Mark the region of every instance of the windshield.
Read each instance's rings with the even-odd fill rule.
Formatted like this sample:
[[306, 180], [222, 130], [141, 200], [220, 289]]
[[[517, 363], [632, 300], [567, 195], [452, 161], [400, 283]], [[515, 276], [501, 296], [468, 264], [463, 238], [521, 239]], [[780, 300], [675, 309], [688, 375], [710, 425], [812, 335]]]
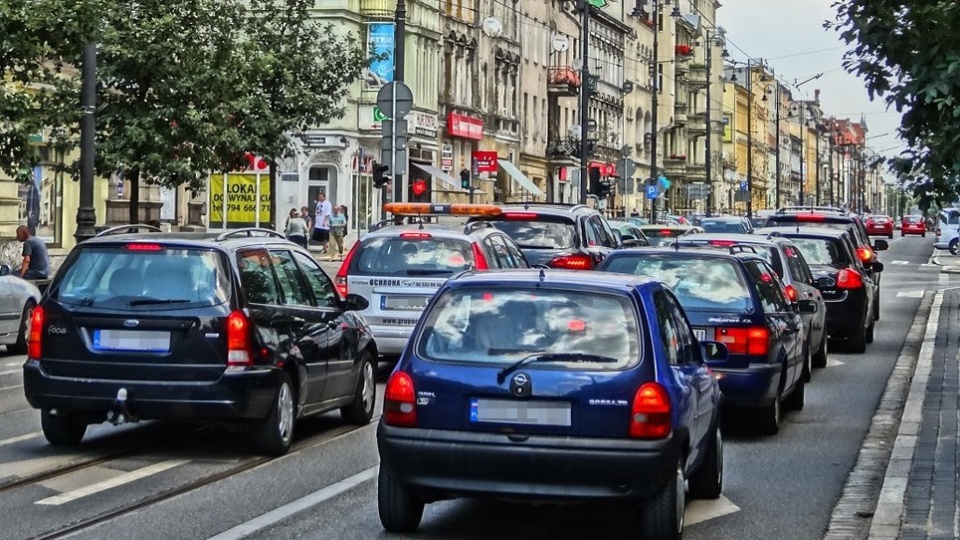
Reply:
[[745, 312], [751, 304], [751, 297], [746, 285], [735, 263], [728, 260], [711, 257], [700, 258], [689, 255], [658, 255], [633, 256], [610, 257], [603, 267], [605, 271], [644, 276], [659, 280], [671, 288], [684, 309]]
[[474, 263], [472, 245], [465, 240], [433, 237], [425, 233], [421, 236], [412, 232], [408, 238], [403, 235], [391, 237], [377, 237], [363, 241], [351, 261], [349, 271], [351, 275], [404, 276], [448, 276], [471, 268]]
[[913, 223], [913, 224], [922, 222], [923, 220], [922, 216], [908, 216], [904, 218], [904, 221], [908, 223]]
[[63, 304], [112, 309], [120, 311], [154, 311], [218, 305], [227, 302], [231, 293], [230, 282], [220, 255], [216, 251], [192, 248], [165, 248], [160, 246], [147, 251], [128, 249], [124, 247], [98, 247], [81, 249], [76, 257], [64, 271], [63, 279], [51, 295]]
[[570, 221], [511, 221], [493, 221], [494, 226], [510, 236], [521, 249], [565, 249], [574, 247], [576, 234], [574, 223]]
[[[576, 364], [579, 368], [601, 370], [621, 369], [637, 362], [639, 354], [638, 326], [630, 300], [626, 297], [590, 292], [539, 288], [497, 289], [458, 289], [447, 292], [440, 298], [423, 326], [418, 345], [419, 356], [428, 359], [461, 363], [510, 364], [532, 354], [557, 354], [562, 356], [551, 364]], [[576, 355], [596, 357], [583, 359]]]
[[700, 225], [706, 232], [713, 233], [743, 233], [747, 231], [742, 222], [737, 221], [715, 220], [703, 220]]
[[821, 265], [836, 266], [844, 262], [840, 252], [840, 247], [838, 241], [832, 239], [810, 238], [800, 238], [794, 237], [791, 240], [801, 252], [809, 265]]

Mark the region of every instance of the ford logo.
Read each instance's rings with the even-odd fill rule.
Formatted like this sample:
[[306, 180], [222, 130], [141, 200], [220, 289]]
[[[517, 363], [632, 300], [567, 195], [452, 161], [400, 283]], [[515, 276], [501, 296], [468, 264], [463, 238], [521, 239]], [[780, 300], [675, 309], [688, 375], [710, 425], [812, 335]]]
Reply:
[[140, 321], [131, 319], [129, 320], [125, 320], [123, 324], [125, 327], [130, 328], [134, 328], [138, 326]]

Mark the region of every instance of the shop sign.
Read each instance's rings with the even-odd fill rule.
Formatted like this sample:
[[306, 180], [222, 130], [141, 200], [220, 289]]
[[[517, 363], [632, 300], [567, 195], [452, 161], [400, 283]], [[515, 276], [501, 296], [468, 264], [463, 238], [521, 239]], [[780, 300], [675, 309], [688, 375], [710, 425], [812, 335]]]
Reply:
[[604, 163], [600, 162], [589, 162], [589, 168], [599, 168], [601, 176], [617, 176], [616, 166], [613, 164]]
[[451, 136], [465, 138], [475, 140], [482, 140], [483, 136], [483, 120], [455, 113], [449, 113], [447, 120], [447, 133]]
[[210, 216], [209, 228], [224, 228], [224, 214], [227, 228], [248, 227], [269, 223], [270, 219], [270, 179], [268, 174], [242, 173], [230, 173], [228, 174], [212, 174], [209, 179], [209, 191], [210, 195], [209, 212]]
[[438, 119], [436, 114], [429, 113], [418, 111], [412, 111], [406, 118], [409, 123], [411, 132], [415, 134], [431, 138], [436, 138], [438, 129], [437, 127]]
[[378, 131], [382, 129], [382, 121], [386, 118], [376, 105], [360, 105], [357, 107], [358, 117], [358, 130], [374, 130]]
[[472, 158], [475, 164], [475, 169], [477, 173], [491, 172], [496, 174], [498, 167], [498, 157], [496, 151], [474, 151], [472, 154]]
[[453, 149], [452, 145], [448, 143], [444, 143], [441, 148], [441, 166], [442, 170], [447, 171], [452, 170], [453, 166]]

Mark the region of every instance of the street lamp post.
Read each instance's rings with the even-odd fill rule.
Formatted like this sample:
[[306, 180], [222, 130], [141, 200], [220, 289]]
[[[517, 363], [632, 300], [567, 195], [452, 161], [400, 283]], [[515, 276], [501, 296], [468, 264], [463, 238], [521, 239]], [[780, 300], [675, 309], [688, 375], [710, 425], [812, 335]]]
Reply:
[[719, 46], [724, 35], [723, 31], [715, 32], [709, 28], [706, 31], [706, 78], [707, 82], [706, 91], [706, 119], [705, 164], [706, 180], [708, 188], [707, 201], [707, 214], [711, 215], [715, 202], [714, 196], [712, 156], [712, 141], [713, 137], [712, 116], [712, 94], [711, 90], [713, 81], [712, 78], [713, 46]]
[[747, 213], [747, 218], [752, 220], [752, 198], [753, 176], [753, 101], [752, 78], [752, 59], [747, 59], [747, 79], [748, 101], [748, 127], [747, 150], [747, 199], [746, 203]]
[[580, 139], [579, 158], [580, 162], [579, 187], [579, 198], [581, 203], [586, 204], [588, 192], [589, 173], [588, 169], [589, 163], [589, 150], [588, 146], [589, 120], [590, 85], [589, 54], [589, 25], [592, 7], [588, 0], [579, 0], [579, 7], [581, 15], [580, 25], [581, 63], [581, 79], [579, 100], [580, 118]]
[[[776, 84], [774, 90], [776, 92], [775, 105], [776, 110], [775, 115], [775, 138], [776, 142], [775, 151], [775, 166], [776, 170], [775, 183], [775, 207], [780, 209], [781, 199], [781, 144], [780, 137], [781, 115], [781, 90], [780, 81], [776, 79]], [[769, 85], [762, 99], [763, 101], [767, 101], [766, 94], [770, 92], [773, 85]]]
[[82, 114], [80, 122], [81, 133], [80, 186], [80, 195], [76, 218], [77, 227], [75, 237], [78, 243], [95, 236], [96, 212], [93, 204], [96, 116], [97, 45], [92, 39], [83, 46], [82, 57], [81, 108]]

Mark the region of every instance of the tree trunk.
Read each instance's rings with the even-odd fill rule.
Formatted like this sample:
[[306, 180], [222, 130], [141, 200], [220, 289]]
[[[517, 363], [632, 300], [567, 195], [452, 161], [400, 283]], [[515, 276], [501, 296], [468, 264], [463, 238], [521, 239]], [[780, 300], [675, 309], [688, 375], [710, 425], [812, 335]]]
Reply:
[[140, 173], [139, 169], [135, 168], [128, 171], [127, 178], [130, 183], [129, 212], [129, 221], [131, 224], [135, 224], [139, 223], [139, 179]]

